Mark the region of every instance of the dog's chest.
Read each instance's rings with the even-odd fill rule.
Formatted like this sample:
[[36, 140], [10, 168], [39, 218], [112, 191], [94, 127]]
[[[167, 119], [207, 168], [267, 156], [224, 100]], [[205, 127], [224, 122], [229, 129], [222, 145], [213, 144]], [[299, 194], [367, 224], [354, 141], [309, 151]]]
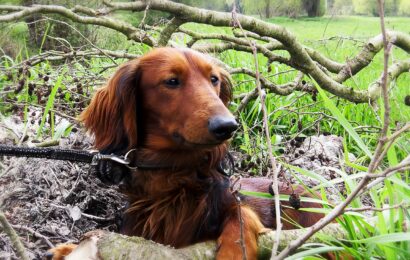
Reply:
[[[225, 178], [218, 179], [208, 178], [200, 178], [191, 175], [189, 179], [180, 178], [176, 179], [167, 179], [168, 186], [163, 183], [157, 183], [161, 188], [152, 189], [153, 183], [145, 184], [151, 186], [149, 191], [131, 199], [130, 206], [125, 217], [123, 230], [125, 234], [132, 235], [142, 236], [160, 243], [171, 245], [177, 247], [182, 247], [197, 242], [212, 239], [216, 239], [221, 233], [222, 227], [227, 211], [232, 204], [233, 198], [229, 191], [229, 180]], [[153, 180], [158, 181], [155, 177]]]

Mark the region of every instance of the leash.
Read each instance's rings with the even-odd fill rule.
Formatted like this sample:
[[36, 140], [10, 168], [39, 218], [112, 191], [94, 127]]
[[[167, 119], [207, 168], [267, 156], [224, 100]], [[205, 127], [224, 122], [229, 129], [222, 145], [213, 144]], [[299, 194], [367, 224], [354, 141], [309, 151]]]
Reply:
[[134, 151], [135, 149], [128, 151], [124, 156], [120, 156], [112, 154], [102, 154], [95, 151], [86, 151], [70, 149], [64, 149], [45, 147], [37, 147], [33, 148], [29, 147], [21, 147], [2, 145], [0, 143], [0, 155], [8, 156], [21, 157], [26, 157], [41, 158], [57, 160], [65, 160], [73, 162], [78, 162], [89, 163], [94, 166], [98, 164], [99, 161], [104, 160], [108, 160], [116, 162], [134, 170], [140, 167], [136, 166], [130, 166], [130, 161], [128, 157], [130, 153]]
[[[0, 156], [28, 157], [37, 158], [41, 158], [57, 160], [64, 160], [74, 162], [90, 163], [92, 166], [96, 166], [103, 160], [115, 162], [124, 166], [131, 170], [143, 169], [148, 170], [153, 170], [174, 168], [170, 165], [146, 164], [137, 162], [136, 165], [132, 165], [129, 156], [132, 152], [136, 152], [136, 149], [132, 149], [123, 156], [112, 154], [102, 154], [96, 151], [86, 151], [70, 149], [65, 149], [45, 147], [20, 147], [4, 145], [0, 144]], [[226, 158], [220, 162], [217, 168], [218, 172], [228, 177], [231, 176], [234, 170], [234, 163], [232, 155], [227, 152]]]

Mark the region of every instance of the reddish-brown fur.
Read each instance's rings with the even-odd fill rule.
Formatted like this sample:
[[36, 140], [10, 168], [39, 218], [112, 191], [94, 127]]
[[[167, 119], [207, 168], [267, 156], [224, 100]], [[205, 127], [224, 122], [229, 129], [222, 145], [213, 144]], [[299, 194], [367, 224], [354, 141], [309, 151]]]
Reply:
[[[88, 108], [82, 113], [81, 118], [85, 125], [95, 136], [95, 147], [106, 152], [124, 153], [133, 148], [139, 149], [134, 159], [148, 164], [167, 165], [173, 167], [151, 170], [137, 170], [132, 173], [132, 180], [127, 190], [130, 206], [125, 215], [122, 233], [129, 235], [141, 236], [158, 242], [176, 247], [182, 247], [205, 240], [217, 239], [219, 244], [218, 259], [242, 259], [242, 251], [239, 243], [240, 229], [237, 204], [229, 189], [229, 180], [217, 170], [218, 163], [225, 157], [227, 150], [227, 142], [217, 141], [208, 130], [208, 119], [214, 115], [232, 116], [226, 107], [231, 97], [231, 85], [228, 74], [205, 55], [186, 49], [161, 48], [153, 50], [139, 59], [131, 61], [120, 67], [105, 87], [97, 92]], [[246, 249], [248, 259], [255, 259], [257, 251], [257, 236], [265, 227], [274, 228], [275, 222], [273, 200], [244, 197], [244, 204], [241, 208]], [[282, 213], [291, 218], [301, 226], [309, 226], [319, 220], [323, 215], [304, 212], [284, 207]], [[242, 189], [248, 190], [268, 192], [271, 181], [263, 178], [241, 180]], [[178, 78], [181, 82], [179, 88], [171, 88], [164, 83], [169, 78]], [[281, 193], [290, 194], [292, 188], [282, 186]], [[211, 84], [210, 77], [215, 75], [220, 81], [215, 85]], [[295, 191], [299, 194], [306, 193], [302, 187], [296, 187]], [[289, 221], [284, 221], [285, 228], [295, 228]], [[309, 203], [302, 203], [302, 207], [320, 207]]]

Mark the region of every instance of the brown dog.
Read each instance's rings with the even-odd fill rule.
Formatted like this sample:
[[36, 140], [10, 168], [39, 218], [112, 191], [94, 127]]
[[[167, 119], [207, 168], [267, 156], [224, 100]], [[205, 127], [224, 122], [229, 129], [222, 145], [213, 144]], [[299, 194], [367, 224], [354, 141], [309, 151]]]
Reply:
[[[227, 140], [232, 136], [238, 125], [227, 106], [231, 98], [232, 89], [229, 74], [218, 66], [207, 56], [188, 49], [160, 48], [152, 51], [138, 59], [131, 61], [120, 67], [105, 87], [97, 92], [90, 105], [80, 117], [88, 130], [95, 135], [95, 146], [100, 150], [122, 154], [131, 149], [136, 149], [133, 161], [142, 166], [131, 173], [126, 190], [129, 200], [130, 206], [125, 215], [122, 233], [129, 235], [139, 236], [179, 248], [198, 242], [217, 239], [218, 243], [217, 259], [242, 259], [242, 250], [239, 241], [241, 236], [237, 202], [230, 189], [229, 179], [221, 168], [227, 153]], [[243, 204], [240, 208], [243, 225], [243, 234], [247, 259], [257, 259], [257, 235], [266, 227], [275, 228], [274, 201], [267, 199], [243, 197]], [[296, 223], [304, 227], [315, 224], [323, 215], [299, 211], [289, 207], [282, 207], [282, 215], [288, 218], [284, 223], [284, 228], [294, 228]], [[255, 191], [268, 192], [271, 181], [263, 178], [254, 178], [241, 180], [242, 189]], [[55, 259], [59, 258], [60, 248], [64, 250], [64, 245], [53, 250]], [[282, 188], [280, 192], [284, 194], [292, 194], [291, 188]], [[301, 207], [321, 207], [310, 203], [302, 203]], [[303, 188], [297, 187], [294, 192], [301, 194], [305, 192]]]

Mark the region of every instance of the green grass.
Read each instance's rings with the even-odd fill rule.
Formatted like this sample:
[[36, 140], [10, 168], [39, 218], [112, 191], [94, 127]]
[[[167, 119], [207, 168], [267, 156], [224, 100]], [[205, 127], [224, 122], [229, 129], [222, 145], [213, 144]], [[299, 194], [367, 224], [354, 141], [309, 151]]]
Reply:
[[[314, 48], [330, 58], [340, 62], [344, 62], [358, 53], [365, 42], [380, 33], [380, 24], [378, 18], [368, 17], [336, 17], [291, 19], [279, 17], [268, 21], [281, 25], [296, 35], [297, 39], [305, 45]], [[380, 127], [380, 110], [371, 108], [368, 104], [355, 104], [338, 99], [336, 105], [346, 119], [355, 127], [361, 126]], [[272, 135], [287, 136], [298, 133], [298, 124], [307, 127], [318, 118], [318, 116], [302, 115], [283, 110], [270, 114], [269, 119], [272, 125]], [[329, 114], [320, 97], [315, 99], [309, 95], [299, 98], [294, 94], [284, 97], [268, 94], [267, 103], [269, 113], [294, 102], [293, 109], [300, 109], [306, 112], [316, 113], [325, 111]], [[404, 97], [410, 94], [408, 83], [410, 79], [409, 74], [403, 74], [397, 81], [392, 83], [391, 99], [392, 109], [392, 125], [398, 122], [402, 124], [410, 120], [410, 107], [404, 105]], [[345, 83], [347, 86], [360, 89], [366, 89], [369, 85], [380, 77], [383, 67], [382, 52], [375, 57], [372, 63], [353, 78]], [[346, 136], [349, 149], [359, 156], [363, 155], [360, 148], [355, 145], [353, 139], [346, 133], [345, 129], [338, 121], [330, 120], [321, 120], [319, 128], [321, 132], [329, 132], [341, 136]], [[257, 101], [251, 103], [244, 111], [245, 124], [249, 127], [248, 132], [252, 133], [259, 139], [260, 128], [254, 126], [261, 126], [261, 111]], [[232, 51], [228, 51], [219, 56], [232, 67], [243, 67], [254, 68], [251, 55]], [[387, 27], [409, 32], [410, 18], [395, 18], [387, 18]], [[259, 60], [260, 67], [265, 76], [279, 72], [283, 72], [290, 69], [284, 65], [272, 64], [272, 73], [267, 73], [266, 59], [260, 55]], [[282, 84], [294, 79], [295, 73], [284, 73], [270, 78], [277, 84]], [[377, 142], [377, 135], [361, 133], [365, 143], [371, 146]], [[254, 86], [254, 82], [240, 85], [234, 89], [236, 94], [251, 90]], [[393, 61], [408, 58], [407, 54], [395, 47], [392, 56]], [[242, 147], [249, 146], [244, 150], [249, 151], [253, 150], [258, 154], [260, 149], [254, 147], [256, 143], [243, 145], [243, 139], [239, 138]], [[225, 32], [230, 30], [216, 29], [209, 26], [199, 27], [199, 31]], [[410, 148], [405, 148], [408, 142], [404, 140], [400, 145], [400, 150], [404, 149], [408, 153]], [[248, 76], [234, 76], [236, 81], [249, 80]], [[340, 36], [345, 39], [337, 38], [332, 40], [320, 41], [321, 39]], [[309, 135], [313, 133], [311, 128], [306, 130], [303, 134]], [[308, 109], [303, 108], [310, 105]]]
[[[343, 137], [346, 144], [345, 153], [352, 152], [359, 158], [354, 164], [349, 164], [355, 171], [350, 175], [340, 171], [338, 180], [345, 183], [347, 193], [355, 188], [359, 181], [358, 176], [363, 176], [369, 161], [369, 153], [373, 152], [379, 136], [376, 132], [370, 133], [360, 130], [359, 126], [381, 127], [382, 109], [374, 109], [367, 104], [355, 104], [333, 97], [328, 93], [322, 93], [315, 98], [310, 95], [299, 96], [298, 92], [285, 97], [272, 94], [267, 94], [267, 104], [271, 133], [275, 145], [274, 150], [278, 152], [282, 145], [280, 141], [300, 135], [310, 135], [322, 132], [329, 132]], [[364, 214], [344, 214], [344, 219], [339, 222], [349, 236], [343, 243], [330, 237], [323, 237], [324, 243], [338, 246], [317, 245], [312, 249], [303, 252], [300, 257], [314, 254], [321, 251], [338, 250], [342, 247], [355, 258], [364, 259], [378, 257], [392, 259], [406, 259], [410, 256], [408, 252], [410, 246], [408, 234], [403, 233], [402, 223], [409, 221], [408, 210], [395, 209], [375, 214], [374, 224], [370, 225], [364, 222]], [[378, 18], [368, 17], [340, 17], [334, 18], [327, 17], [316, 19], [305, 18], [296, 20], [285, 18], [276, 18], [269, 21], [285, 27], [296, 36], [300, 42], [319, 51], [328, 57], [340, 62], [344, 62], [358, 53], [365, 42], [370, 38], [380, 34], [380, 24]], [[260, 103], [256, 100], [248, 105], [240, 116], [243, 130], [236, 136], [234, 143], [237, 148], [251, 155], [250, 162], [257, 162], [258, 156], [261, 161], [266, 160], [266, 142], [262, 129], [262, 115]], [[391, 206], [404, 202], [409, 203], [408, 172], [403, 178], [398, 175], [385, 182], [383, 187], [377, 186], [370, 192], [372, 202], [376, 207]], [[392, 108], [392, 127], [410, 121], [410, 107], [404, 105], [404, 97], [410, 94], [408, 83], [410, 79], [409, 74], [404, 74], [397, 81], [392, 83], [390, 97]], [[345, 84], [351, 87], [364, 89], [380, 77], [383, 67], [383, 57], [380, 52], [368, 67], [355, 76], [353, 80], [348, 80]], [[410, 139], [407, 133], [388, 152], [390, 158], [385, 160], [384, 167], [395, 164], [410, 153]], [[250, 54], [227, 51], [219, 57], [232, 67], [247, 67], [253, 69], [254, 64]], [[387, 28], [410, 33], [410, 18], [387, 18]], [[253, 89], [256, 85], [252, 81], [239, 85], [240, 81], [250, 80], [245, 75], [233, 76], [238, 84], [235, 88], [236, 94]], [[283, 65], [273, 64], [271, 73], [267, 73], [266, 59], [260, 55], [259, 63], [265, 76], [290, 69]], [[293, 80], [295, 73], [286, 73], [271, 77], [275, 83], [280, 84]], [[310, 125], [320, 117], [313, 114], [303, 114], [299, 112], [323, 112], [338, 119], [324, 118], [315, 126]], [[398, 49], [393, 49], [392, 62], [409, 57], [409, 55]], [[199, 31], [229, 33], [229, 30], [217, 29], [207, 26], [200, 26]], [[320, 175], [301, 169], [293, 169], [298, 173], [321, 179]], [[325, 180], [316, 190], [324, 192], [323, 188], [333, 184]], [[363, 207], [362, 201], [356, 199], [351, 203], [350, 207]], [[299, 113], [279, 109], [289, 105]], [[299, 125], [307, 129], [300, 134]], [[319, 41], [319, 40], [337, 37], [333, 40]], [[253, 169], [255, 175], [261, 169]], [[341, 201], [345, 195], [340, 194]], [[261, 168], [261, 164], [255, 163]], [[231, 107], [235, 109], [235, 104]]]
[[[292, 19], [280, 17], [268, 20], [271, 22], [282, 26], [296, 35], [297, 39], [304, 44], [317, 50], [324, 54], [328, 57], [340, 62], [345, 62], [346, 60], [355, 56], [364, 42], [381, 33], [380, 20], [376, 17], [346, 16], [329, 17], [320, 18], [312, 18]], [[410, 107], [404, 106], [403, 102], [406, 95], [410, 95], [410, 90], [407, 85], [410, 79], [409, 74], [404, 74], [396, 82], [392, 92], [392, 117], [394, 121], [398, 121], [405, 122], [410, 121]], [[380, 76], [383, 68], [382, 57], [382, 52], [375, 57], [375, 60], [352, 80], [348, 80], [345, 84], [356, 88], [365, 89], [372, 82]], [[386, 26], [387, 29], [410, 33], [410, 18], [406, 17], [386, 17]], [[395, 61], [410, 57], [405, 52], [398, 48], [394, 48], [391, 61]], [[332, 37], [341, 37], [355, 39], [361, 42], [337, 39], [324, 42], [318, 41], [322, 39], [328, 39]], [[353, 111], [350, 108], [348, 113], [354, 115]], [[365, 119], [360, 116], [357, 120]], [[356, 112], [357, 106], [353, 106]]]
[[[354, 104], [335, 97], [328, 93], [320, 91], [318, 95], [294, 93], [288, 96], [280, 96], [270, 93], [266, 95], [269, 125], [276, 155], [280, 155], [280, 151], [286, 141], [297, 136], [309, 136], [327, 132], [343, 137], [345, 145], [345, 153], [354, 153], [359, 160], [348, 165], [353, 168], [353, 174], [349, 175], [342, 171], [338, 172], [339, 177], [333, 181], [345, 182], [347, 191], [354, 189], [368, 167], [369, 154], [373, 152], [379, 137], [377, 131], [363, 131], [363, 127], [381, 127], [382, 111], [365, 104]], [[324, 244], [306, 245], [307, 250], [296, 256], [300, 257], [330, 250], [338, 250], [343, 248], [355, 257], [364, 259], [374, 257], [397, 259], [408, 259], [410, 246], [408, 234], [404, 234], [404, 223], [410, 221], [409, 210], [399, 208], [375, 214], [376, 222], [371, 225], [364, 222], [361, 214], [345, 214], [340, 223], [349, 235], [347, 241], [337, 241], [328, 237], [323, 239]], [[357, 54], [368, 39], [380, 33], [379, 19], [371, 17], [335, 17], [291, 19], [279, 17], [268, 21], [283, 26], [296, 35], [298, 41], [321, 52], [328, 57], [343, 63]], [[51, 93], [43, 102], [44, 114], [38, 127], [38, 133], [44, 137], [51, 136], [58, 137], [70, 129], [69, 123], [46, 122], [46, 117], [52, 109], [57, 107], [74, 108], [74, 101], [77, 96], [76, 89], [79, 79], [88, 90], [97, 87], [95, 81], [111, 75], [116, 68], [103, 69], [113, 63], [108, 59], [83, 59], [73, 65], [44, 63], [32, 67], [30, 80], [40, 86], [50, 86]], [[261, 104], [258, 99], [249, 103], [239, 116], [242, 128], [237, 134], [233, 141], [234, 148], [250, 155], [249, 163], [254, 163], [253, 175], [265, 171], [267, 158], [266, 138], [263, 133]], [[370, 199], [376, 207], [391, 206], [410, 201], [409, 176], [408, 172], [402, 176], [396, 175], [380, 186], [373, 188], [370, 193]], [[393, 83], [390, 95], [392, 106], [392, 128], [410, 121], [410, 107], [404, 105], [404, 97], [410, 94], [410, 77], [407, 73]], [[131, 53], [147, 52], [148, 48], [136, 45], [108, 29], [99, 28], [97, 32], [99, 36], [95, 44], [103, 48], [118, 50], [126, 50]], [[26, 45], [24, 36], [25, 28], [21, 25], [7, 27], [7, 35], [10, 39], [19, 38], [17, 56], [13, 59], [3, 57], [0, 65], [8, 69], [33, 54], [38, 54], [38, 50], [31, 50]], [[364, 89], [371, 83], [380, 77], [382, 69], [382, 55], [378, 54], [372, 64], [344, 84], [350, 87]], [[290, 69], [284, 65], [273, 63], [269, 73], [266, 64], [267, 60], [260, 54], [258, 61], [263, 75], [270, 78], [275, 84], [282, 84], [294, 79], [296, 72], [284, 73]], [[410, 153], [410, 137], [409, 133], [398, 140], [388, 152], [383, 167], [396, 164]], [[218, 56], [231, 67], [245, 67], [254, 70], [254, 62], [251, 54], [232, 51], [227, 51]], [[255, 82], [245, 75], [234, 75], [236, 85], [233, 93], [238, 94], [252, 90], [255, 86]], [[387, 28], [409, 33], [410, 18], [387, 18]], [[210, 32], [231, 34], [231, 28], [216, 28], [205, 25], [186, 24], [185, 27], [204, 33]], [[4, 74], [0, 74], [0, 92], [5, 91], [5, 87], [15, 86], [21, 78], [17, 71], [13, 71], [13, 80]], [[38, 102], [36, 95], [29, 96], [26, 82], [25, 89], [18, 94], [8, 94], [11, 99], [17, 102]], [[313, 172], [289, 166], [295, 173], [305, 175], [318, 180], [323, 180], [323, 177]], [[392, 56], [393, 61], [409, 58], [409, 54], [394, 48]], [[10, 113], [13, 104], [1, 102], [0, 113]], [[312, 189], [324, 193], [323, 187], [334, 185], [331, 181], [323, 181], [320, 186]], [[25, 104], [24, 117], [27, 123], [31, 120]], [[351, 207], [363, 207], [361, 200], [355, 200]], [[234, 100], [231, 109], [235, 110], [240, 100]], [[52, 75], [47, 83], [40, 75]], [[85, 92], [80, 96], [86, 100], [91, 95]], [[189, 40], [188, 36], [180, 42], [181, 46]], [[125, 20], [132, 16], [121, 13]], [[305, 80], [313, 82], [307, 76]], [[139, 24], [133, 19], [132, 24]], [[339, 194], [343, 200], [345, 195]]]
[[[353, 104], [333, 97], [329, 93], [321, 92], [315, 100], [309, 94], [299, 99], [296, 93], [286, 97], [268, 94], [267, 103], [272, 135], [288, 138], [298, 134], [298, 123], [305, 126], [315, 121], [319, 117], [311, 115], [303, 115], [282, 110], [274, 111], [290, 104], [292, 109], [307, 112], [322, 112], [335, 116], [338, 120], [324, 119], [319, 125], [320, 130], [343, 136], [346, 144], [346, 152], [353, 152], [358, 158], [356, 165], [352, 165], [355, 174], [349, 175], [340, 171], [341, 178], [348, 191], [357, 186], [358, 180], [354, 177], [362, 175], [367, 166], [369, 150], [373, 151], [378, 138], [378, 133], [359, 132], [356, 126], [373, 126], [380, 127], [381, 109], [374, 110], [367, 104]], [[408, 259], [409, 255], [410, 238], [402, 227], [403, 223], [409, 220], [409, 210], [394, 209], [375, 214], [374, 225], [368, 225], [359, 214], [344, 214], [344, 218], [340, 223], [350, 236], [342, 243], [329, 237], [322, 238], [326, 244], [330, 243], [339, 247], [332, 247], [321, 245], [303, 252], [300, 257], [329, 249], [338, 250], [342, 247], [354, 257], [365, 259], [379, 257], [390, 259]], [[357, 54], [364, 42], [380, 33], [380, 26], [378, 18], [360, 17], [340, 17], [334, 18], [326, 17], [317, 19], [304, 18], [296, 20], [285, 18], [276, 18], [269, 21], [283, 26], [296, 35], [297, 39], [304, 44], [317, 50], [329, 57], [342, 63]], [[239, 137], [235, 139], [243, 150], [256, 156], [260, 155], [265, 148], [258, 148], [263, 141], [260, 104], [256, 101], [248, 106], [242, 115], [242, 125], [246, 125], [246, 138]], [[384, 182], [384, 186], [379, 186], [371, 190], [371, 200], [376, 207], [391, 206], [404, 202], [409, 203], [408, 172], [403, 178], [397, 175]], [[390, 95], [392, 106], [392, 128], [398, 122], [404, 123], [410, 121], [410, 107], [404, 105], [404, 97], [410, 94], [408, 84], [410, 77], [407, 73], [393, 83]], [[383, 67], [382, 54], [378, 54], [369, 67], [344, 84], [351, 87], [365, 89], [372, 82], [379, 78]], [[410, 153], [409, 133], [403, 137], [389, 151], [384, 166], [394, 165]], [[232, 66], [245, 66], [252, 68], [253, 64], [249, 54], [236, 54], [232, 52], [221, 56]], [[410, 33], [410, 18], [387, 18], [387, 28]], [[273, 78], [275, 83], [281, 84], [293, 79], [294, 73], [278, 75]], [[409, 55], [395, 48], [392, 55], [393, 60], [408, 59]], [[321, 178], [317, 174], [301, 169], [294, 169], [300, 174]], [[251, 89], [254, 84], [243, 84], [235, 91], [242, 92]], [[275, 64], [273, 72], [279, 72], [287, 70], [286, 66]], [[361, 200], [355, 200], [350, 207], [363, 207]], [[325, 181], [317, 189], [333, 184]], [[321, 41], [319, 40], [334, 37], [341, 37], [334, 40]], [[303, 135], [317, 134], [308, 129]], [[267, 61], [261, 57], [260, 65]], [[264, 76], [269, 74], [265, 67]], [[235, 79], [245, 79], [240, 76]], [[342, 200], [345, 198], [340, 194]]]
[[[331, 37], [338, 36], [352, 37], [356, 39], [360, 39], [365, 40], [380, 33], [380, 20], [376, 17], [352, 16], [328, 16], [320, 18], [304, 18], [294, 19], [283, 17], [276, 17], [267, 21], [283, 26], [296, 35], [298, 40], [302, 41], [309, 40], [318, 40]], [[400, 31], [410, 33], [410, 29], [409, 25], [410, 19], [409, 17], [386, 17], [385, 25], [387, 29]]]

